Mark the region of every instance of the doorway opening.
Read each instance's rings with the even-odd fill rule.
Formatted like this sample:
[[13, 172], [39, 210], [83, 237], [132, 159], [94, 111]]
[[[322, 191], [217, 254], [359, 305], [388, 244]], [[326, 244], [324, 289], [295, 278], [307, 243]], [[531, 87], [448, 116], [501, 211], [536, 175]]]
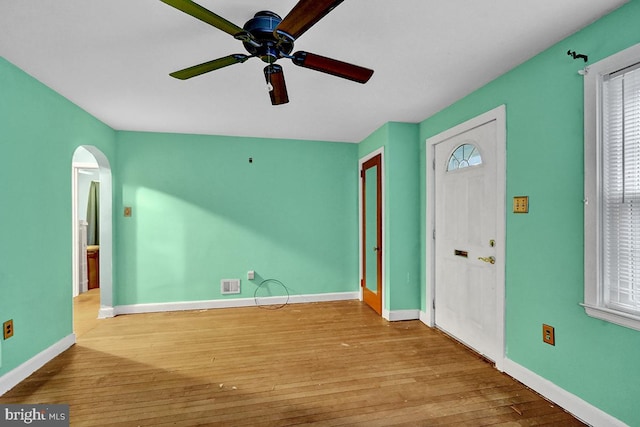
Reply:
[[88, 291], [95, 295], [99, 295], [99, 307], [96, 313], [97, 318], [113, 317], [112, 278], [112, 180], [110, 164], [105, 155], [95, 146], [84, 145], [77, 148], [73, 155], [72, 164], [72, 294], [74, 298]]
[[426, 175], [426, 263], [428, 270], [426, 277], [426, 291], [427, 325], [441, 329], [494, 362], [497, 369], [502, 370], [504, 358], [505, 305], [506, 179], [506, 106], [501, 106], [428, 139], [426, 143], [426, 157], [428, 168]]
[[384, 259], [385, 255], [384, 236], [384, 201], [383, 156], [385, 151], [381, 148], [360, 159], [359, 164], [360, 175], [359, 188], [359, 204], [360, 212], [359, 216], [360, 250], [360, 300], [363, 301], [379, 314], [385, 316], [385, 300], [384, 277]]

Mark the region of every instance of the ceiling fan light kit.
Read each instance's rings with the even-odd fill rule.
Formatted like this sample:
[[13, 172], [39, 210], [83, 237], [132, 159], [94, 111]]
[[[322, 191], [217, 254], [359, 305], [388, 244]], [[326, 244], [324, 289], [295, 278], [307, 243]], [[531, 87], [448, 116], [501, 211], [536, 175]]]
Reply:
[[295, 40], [345, 0], [300, 0], [284, 19], [274, 12], [268, 11], [259, 11], [241, 28], [227, 20], [190, 0], [160, 0], [163, 2], [227, 33], [241, 41], [249, 55], [237, 53], [180, 70], [169, 74], [175, 78], [184, 80], [239, 63], [243, 63], [254, 56], [269, 64], [263, 69], [270, 95], [272, 105], [281, 105], [289, 102], [283, 69], [276, 61], [283, 58], [290, 59], [295, 65], [364, 84], [372, 77], [373, 70], [327, 57], [303, 51], [292, 53]]

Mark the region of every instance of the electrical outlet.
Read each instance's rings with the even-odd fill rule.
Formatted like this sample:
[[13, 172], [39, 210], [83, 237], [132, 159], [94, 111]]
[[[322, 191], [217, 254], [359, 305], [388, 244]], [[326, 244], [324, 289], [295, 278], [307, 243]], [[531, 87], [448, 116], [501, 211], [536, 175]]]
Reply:
[[14, 332], [13, 320], [12, 319], [3, 323], [3, 337], [5, 340], [10, 338], [13, 336]]
[[546, 324], [543, 324], [542, 331], [543, 329], [543, 341], [548, 344], [555, 346], [555, 332], [554, 327], [551, 326]]

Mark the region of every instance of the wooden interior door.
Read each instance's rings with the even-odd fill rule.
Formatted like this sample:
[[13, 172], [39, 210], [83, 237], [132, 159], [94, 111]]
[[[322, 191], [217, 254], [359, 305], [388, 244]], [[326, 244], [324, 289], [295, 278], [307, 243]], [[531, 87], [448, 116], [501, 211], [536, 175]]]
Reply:
[[363, 276], [361, 283], [363, 294], [363, 301], [379, 314], [382, 314], [382, 254], [383, 250], [382, 241], [382, 156], [379, 154], [363, 163], [361, 171], [362, 188], [362, 216], [361, 220], [362, 228], [362, 271]]

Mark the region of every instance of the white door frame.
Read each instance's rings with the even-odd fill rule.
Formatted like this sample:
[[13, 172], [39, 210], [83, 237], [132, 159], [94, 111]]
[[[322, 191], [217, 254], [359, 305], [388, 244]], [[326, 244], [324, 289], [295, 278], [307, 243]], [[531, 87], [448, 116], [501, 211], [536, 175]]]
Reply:
[[78, 248], [79, 235], [78, 196], [78, 190], [79, 174], [81, 169], [88, 169], [99, 170], [98, 164], [73, 162], [72, 167], [72, 229], [73, 251], [72, 264], [73, 274], [72, 278], [73, 288], [73, 295], [74, 297], [87, 290], [82, 288], [79, 280], [79, 270], [80, 268]]
[[[386, 216], [385, 207], [385, 201], [384, 146], [359, 159], [358, 170], [358, 207], [359, 241], [358, 245], [359, 249], [359, 278], [362, 280], [364, 273], [362, 269], [363, 261], [362, 245], [363, 241], [362, 226], [362, 216], [363, 208], [362, 203], [363, 197], [362, 190], [362, 180], [360, 177], [360, 172], [365, 162], [380, 154], [381, 158], [381, 170], [377, 172], [380, 174], [382, 191], [381, 199], [382, 207], [382, 260], [382, 275], [381, 279], [382, 287], [382, 317], [388, 320], [390, 315], [389, 311], [386, 307], [385, 258], [386, 260], [385, 239], [385, 220]], [[359, 299], [363, 302], [363, 290], [360, 282], [358, 285], [359, 289]]]
[[[431, 327], [435, 327], [435, 242], [434, 238], [435, 226], [435, 145], [455, 136], [492, 121], [496, 121], [496, 161], [497, 173], [496, 194], [497, 198], [496, 239], [496, 258], [502, 260], [502, 266], [506, 265], [506, 154], [506, 106], [502, 105], [496, 108], [458, 125], [426, 140], [426, 189], [427, 193], [426, 202], [426, 246], [426, 263], [427, 268], [426, 277], [426, 324]], [[502, 350], [495, 363], [496, 368], [502, 371], [504, 362], [505, 336], [505, 268], [497, 268], [496, 273], [497, 312], [498, 340]]]

